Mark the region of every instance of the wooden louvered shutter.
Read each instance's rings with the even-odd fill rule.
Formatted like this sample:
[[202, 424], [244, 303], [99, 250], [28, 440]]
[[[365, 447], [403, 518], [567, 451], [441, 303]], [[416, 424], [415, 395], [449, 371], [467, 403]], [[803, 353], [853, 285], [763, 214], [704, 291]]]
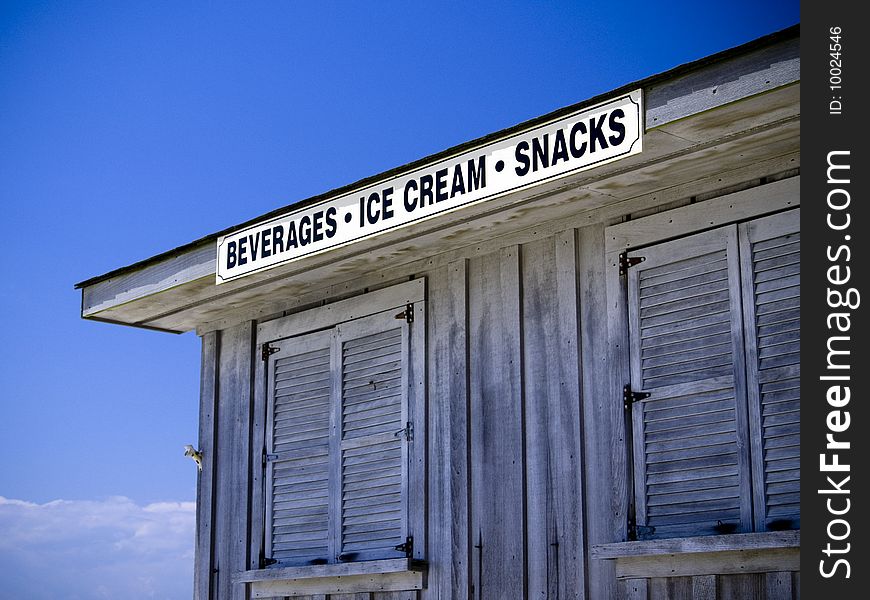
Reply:
[[755, 220], [740, 226], [740, 242], [743, 283], [743, 299], [747, 365], [747, 380], [752, 446], [755, 522], [757, 531], [799, 528], [800, 510], [799, 502], [800, 361], [800, 258], [799, 209]]
[[407, 403], [408, 387], [409, 325], [402, 319], [396, 319], [394, 310], [339, 325], [336, 332], [335, 362], [340, 365], [340, 379], [336, 383], [340, 400], [334, 408], [338, 434], [333, 441], [333, 472], [340, 486], [333, 509], [340, 519], [340, 525], [334, 532], [340, 560], [362, 560], [405, 556], [394, 548], [407, 540], [407, 485], [409, 428]]
[[736, 226], [729, 226], [630, 252], [629, 256], [645, 257], [645, 261], [628, 269], [631, 386], [634, 391], [650, 392], [649, 397], [632, 405], [633, 454], [635, 478], [635, 516], [640, 537], [670, 537], [748, 531], [752, 530], [750, 472], [740, 287], [740, 276]]
[[268, 401], [266, 446], [267, 454], [266, 479], [266, 556], [286, 565], [308, 564], [313, 560], [329, 560], [334, 554], [329, 537], [330, 464], [329, 459], [332, 403], [331, 398], [332, 388], [331, 365], [333, 335], [328, 331], [271, 343], [271, 347], [277, 351], [268, 358]]

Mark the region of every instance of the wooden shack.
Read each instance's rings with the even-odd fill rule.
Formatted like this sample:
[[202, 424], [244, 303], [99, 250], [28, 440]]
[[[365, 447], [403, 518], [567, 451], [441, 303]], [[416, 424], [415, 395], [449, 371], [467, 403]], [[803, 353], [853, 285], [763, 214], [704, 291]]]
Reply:
[[[198, 480], [195, 599], [302, 597], [314, 599], [710, 598], [797, 598], [799, 576], [799, 192], [800, 176], [799, 29], [794, 27], [306, 201], [80, 284], [83, 318], [175, 332], [196, 331], [202, 341], [199, 449], [204, 463]], [[621, 98], [638, 108], [637, 142], [629, 152], [573, 168], [582, 144], [574, 138], [563, 169], [551, 176], [560, 149], [556, 129], [575, 123], [572, 135], [600, 125], [594, 112]], [[496, 189], [506, 159], [514, 178], [526, 167], [538, 178], [441, 211], [436, 204], [480, 189]], [[366, 233], [366, 227], [417, 202], [426, 215]], [[632, 128], [624, 113], [610, 121], [613, 148]], [[485, 156], [489, 162], [469, 163], [458, 193], [450, 162], [459, 170], [466, 156]], [[319, 243], [334, 233], [333, 245], [303, 253], [302, 242]], [[606, 134], [593, 131], [587, 142], [603, 144]]]

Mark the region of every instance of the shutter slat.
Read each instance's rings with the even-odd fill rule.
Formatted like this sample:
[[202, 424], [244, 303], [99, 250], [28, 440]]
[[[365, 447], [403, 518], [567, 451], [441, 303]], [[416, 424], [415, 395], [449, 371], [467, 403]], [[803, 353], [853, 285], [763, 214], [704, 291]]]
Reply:
[[713, 445], [724, 443], [731, 443], [736, 441], [736, 436], [734, 432], [729, 432], [725, 433], [711, 434], [694, 437], [680, 437], [670, 441], [646, 442], [646, 452], [649, 453], [683, 449]]
[[648, 442], [654, 442], [673, 441], [683, 439], [691, 439], [697, 437], [701, 437], [712, 434], [736, 433], [736, 426], [728, 414], [726, 419], [718, 422], [703, 422], [694, 426], [686, 426], [669, 429], [661, 431], [647, 431], [645, 437]]
[[737, 486], [739, 482], [736, 475], [730, 475], [722, 476], [717, 473], [712, 476], [704, 478], [696, 478], [685, 481], [675, 481], [652, 484], [648, 486], [649, 502], [653, 497], [658, 498], [672, 494], [679, 493], [685, 493], [700, 492], [706, 490], [714, 490], [718, 493], [728, 493], [728, 489], [734, 486]]
[[715, 269], [711, 271], [705, 270], [699, 270], [699, 275], [678, 277], [669, 282], [645, 285], [641, 297], [643, 299], [684, 290], [692, 291], [696, 291], [699, 286], [706, 284], [713, 284], [719, 281], [717, 289], [721, 289], [724, 281], [724, 287], [727, 287], [727, 270], [723, 261], [719, 269]]
[[727, 263], [724, 249], [697, 256], [684, 258], [663, 263], [655, 266], [647, 265], [638, 276], [639, 280], [646, 286], [656, 284], [656, 278], [671, 276], [675, 279], [681, 279], [710, 271], [727, 267]]
[[795, 263], [760, 272], [757, 272], [754, 276], [754, 281], [758, 284], [762, 284], [765, 282], [773, 281], [800, 273], [800, 263]]
[[685, 424], [684, 417], [703, 415], [711, 413], [718, 413], [724, 411], [729, 411], [733, 409], [733, 398], [726, 398], [719, 400], [713, 400], [709, 402], [703, 402], [687, 404], [670, 408], [655, 410], [649, 409], [647, 423], [677, 419], [681, 420], [676, 423], [671, 423], [676, 427], [680, 427]]

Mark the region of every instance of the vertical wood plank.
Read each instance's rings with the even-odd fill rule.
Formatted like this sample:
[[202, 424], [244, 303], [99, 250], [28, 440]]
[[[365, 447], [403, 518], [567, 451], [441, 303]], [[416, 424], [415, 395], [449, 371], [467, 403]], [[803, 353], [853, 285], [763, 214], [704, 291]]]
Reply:
[[577, 298], [576, 248], [575, 234], [572, 230], [550, 238], [525, 245], [522, 249], [523, 331], [527, 500], [528, 558], [528, 594], [530, 598], [541, 597], [585, 598], [585, 570], [583, 546], [581, 449]]
[[470, 593], [471, 540], [470, 517], [469, 437], [468, 342], [468, 286], [467, 261], [463, 260], [449, 264], [447, 268], [447, 310], [448, 358], [443, 364], [447, 365], [448, 413], [447, 429], [449, 436], [445, 448], [449, 448], [449, 461], [446, 466], [448, 474], [449, 516], [450, 525], [446, 547], [449, 552], [450, 574], [448, 593], [443, 598], [468, 598]]
[[[627, 486], [626, 445], [620, 387], [628, 381], [627, 346], [627, 327], [625, 305], [614, 257], [608, 257], [606, 265], [604, 254], [604, 225], [591, 225], [578, 231], [578, 258], [581, 344], [580, 349], [582, 377], [581, 397], [583, 410], [585, 498], [587, 553], [590, 545], [625, 540], [627, 501]], [[590, 597], [605, 600], [615, 597], [615, 561], [591, 560], [588, 566], [588, 586]]]
[[392, 592], [377, 592], [371, 594], [371, 600], [418, 600], [418, 591], [394, 591]]
[[526, 517], [528, 533], [527, 547], [528, 557], [528, 598], [556, 597], [559, 573], [557, 564], [558, 551], [554, 518], [554, 492], [551, 474], [556, 458], [549, 434], [550, 412], [559, 409], [558, 376], [559, 361], [558, 336], [552, 334], [557, 330], [554, 286], [555, 272], [555, 250], [551, 238], [524, 245], [522, 250], [523, 368], [523, 381], [525, 401], [525, 467], [527, 487]]
[[470, 598], [470, 554], [471, 546], [469, 508], [468, 370], [467, 261], [461, 260], [430, 272], [428, 279], [428, 294], [430, 343], [428, 347], [429, 364], [434, 366], [429, 373], [430, 394], [429, 411], [429, 483], [430, 553], [426, 558], [430, 564], [426, 596], [435, 599]]
[[629, 579], [618, 582], [618, 598], [621, 600], [648, 600], [648, 580], [641, 578], [639, 579]]
[[219, 374], [219, 392], [217, 418], [219, 429], [216, 454], [217, 468], [215, 547], [217, 577], [216, 598], [246, 599], [248, 595], [245, 584], [231, 584], [232, 573], [247, 569], [249, 545], [249, 489], [252, 395], [253, 322], [250, 321], [220, 332]]
[[430, 343], [427, 347], [427, 363], [440, 366], [431, 370], [428, 380], [430, 403], [428, 418], [429, 468], [428, 493], [430, 528], [428, 560], [429, 567], [427, 595], [435, 599], [448, 598], [450, 594], [450, 549], [449, 538], [451, 529], [449, 487], [450, 467], [449, 444], [451, 433], [449, 423], [451, 399], [449, 389], [447, 369], [440, 365], [446, 365], [450, 354], [450, 341], [447, 331], [448, 314], [447, 303], [448, 286], [447, 281], [447, 267], [440, 267], [427, 272], [427, 300], [429, 315], [427, 322]]
[[216, 435], [217, 365], [219, 348], [217, 332], [209, 332], [202, 337], [200, 392], [199, 449], [202, 453], [202, 470], [198, 477], [196, 512], [196, 543], [194, 573], [194, 600], [209, 600], [213, 598], [212, 587], [213, 552], [214, 483]]
[[525, 594], [525, 550], [522, 388], [521, 384], [522, 364], [519, 275], [519, 248], [514, 246], [469, 262], [469, 309], [471, 361], [470, 382], [472, 417], [472, 538], [475, 545], [473, 568], [476, 599], [499, 599], [522, 598]]
[[739, 574], [737, 575], [725, 575], [719, 576], [719, 600], [764, 600], [766, 591], [763, 578], [765, 574]]
[[555, 235], [555, 248], [558, 354], [558, 395], [557, 410], [550, 412], [548, 429], [554, 448], [555, 461], [551, 476], [554, 488], [554, 520], [558, 550], [557, 566], [558, 574], [557, 598], [573, 598], [583, 600], [588, 596], [585, 542], [583, 463], [584, 454], [583, 445], [584, 435], [581, 418], [579, 306], [578, 285], [577, 242], [576, 230], [572, 229]]
[[694, 600], [717, 600], [717, 577], [714, 575], [706, 575], [702, 576], [697, 576], [692, 578], [692, 592]]
[[668, 578], [650, 578], [648, 581], [648, 588], [649, 600], [674, 600], [669, 597], [668, 582]]
[[767, 600], [791, 600], [795, 597], [794, 588], [793, 576], [792, 572], [772, 572], [765, 574], [765, 578], [766, 596]]
[[693, 582], [691, 577], [663, 577], [649, 579], [649, 600], [694, 600], [693, 591]]
[[[250, 459], [251, 471], [251, 492], [250, 511], [251, 517], [250, 546], [248, 556], [248, 569], [260, 569], [260, 558], [264, 552], [265, 530], [265, 472], [261, 458], [265, 450], [266, 418], [267, 419], [265, 362], [260, 360], [259, 345], [269, 340], [254, 340], [254, 347], [257, 351], [254, 358], [253, 397], [251, 421], [252, 425], [251, 434], [251, 455]], [[252, 329], [256, 333], [256, 326]]]
[[427, 366], [427, 302], [417, 302], [414, 307], [414, 322], [409, 329], [410, 356], [408, 374], [408, 420], [414, 424], [414, 433], [408, 446], [409, 460], [408, 499], [407, 503], [408, 509], [407, 521], [410, 535], [414, 537], [413, 557], [421, 560], [426, 558], [428, 545], [428, 506], [426, 488], [428, 475], [427, 446], [428, 429], [427, 425], [428, 401], [426, 390]]

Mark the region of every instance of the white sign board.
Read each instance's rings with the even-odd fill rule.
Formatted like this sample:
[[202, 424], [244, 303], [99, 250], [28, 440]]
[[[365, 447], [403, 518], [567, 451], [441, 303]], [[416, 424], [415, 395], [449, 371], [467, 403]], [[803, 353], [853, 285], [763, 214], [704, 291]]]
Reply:
[[216, 280], [218, 284], [345, 245], [540, 183], [639, 153], [642, 149], [642, 91], [638, 90], [620, 97], [501, 140], [346, 194], [319, 202], [225, 235], [218, 239]]

